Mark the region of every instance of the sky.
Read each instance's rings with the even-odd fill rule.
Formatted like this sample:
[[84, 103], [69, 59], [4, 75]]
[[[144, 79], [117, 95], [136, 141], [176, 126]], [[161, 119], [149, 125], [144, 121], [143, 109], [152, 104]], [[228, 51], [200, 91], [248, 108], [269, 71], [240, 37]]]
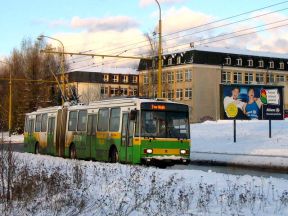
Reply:
[[[1, 34], [0, 59], [9, 56], [14, 48], [19, 48], [22, 40], [27, 39], [35, 40], [41, 34], [56, 38], [62, 41], [67, 52], [81, 52], [88, 51], [103, 54], [147, 55], [151, 50], [145, 34], [153, 35], [153, 31], [157, 32], [158, 18], [158, 7], [154, 0], [55, 0], [44, 1], [30, 0], [23, 1], [15, 0], [0, 0], [0, 24]], [[288, 48], [288, 37], [287, 26], [270, 30], [266, 26], [257, 28], [263, 31], [257, 34], [211, 43], [211, 37], [216, 37], [236, 31], [247, 33], [243, 29], [251, 28], [276, 22], [268, 27], [287, 24], [288, 14], [288, 2], [281, 0], [243, 0], [239, 1], [233, 0], [159, 0], [162, 10], [163, 46], [163, 53], [189, 47], [190, 42], [195, 41], [195, 45], [216, 46], [242, 48], [260, 51], [280, 52], [285, 53]], [[197, 29], [188, 30], [165, 37], [165, 35], [211, 22], [238, 14], [272, 5], [281, 2], [285, 3], [221, 22], [203, 26]], [[72, 64], [83, 66], [94, 64], [107, 65], [114, 63], [111, 59], [101, 59], [93, 60], [85, 58], [74, 58], [69, 58]], [[232, 25], [226, 23], [245, 19], [271, 12], [271, 14]], [[55, 46], [60, 46], [56, 41], [45, 40]], [[222, 29], [218, 26], [227, 24]]]

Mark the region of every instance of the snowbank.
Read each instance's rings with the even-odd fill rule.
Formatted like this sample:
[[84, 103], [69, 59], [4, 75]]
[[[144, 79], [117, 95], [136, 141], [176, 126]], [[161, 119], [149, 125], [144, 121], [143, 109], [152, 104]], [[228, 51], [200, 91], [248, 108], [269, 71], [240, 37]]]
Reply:
[[[14, 201], [14, 206], [11, 210], [12, 215], [24, 214], [43, 215], [169, 215], [268, 215], [288, 215], [288, 180], [273, 178], [262, 178], [245, 175], [243, 176], [225, 175], [212, 172], [207, 172], [192, 170], [166, 170], [136, 166], [80, 161], [22, 153], [16, 153], [17, 162], [17, 173], [28, 169], [29, 175], [36, 176], [33, 184], [40, 186], [39, 191], [28, 199], [32, 201], [24, 204]], [[53, 187], [49, 184], [52, 180], [51, 176], [55, 177]], [[26, 182], [22, 182], [23, 188]], [[50, 192], [56, 189], [60, 191]], [[49, 193], [46, 191], [50, 187]]]
[[[19, 135], [13, 135], [12, 133], [11, 138], [11, 143], [24, 143], [24, 136], [23, 134]], [[4, 143], [5, 142], [9, 142], [10, 140], [9, 133], [7, 132], [3, 132]], [[0, 141], [2, 138], [2, 131], [0, 134]]]
[[233, 121], [225, 121], [221, 121], [213, 122], [209, 121], [199, 124], [191, 124], [191, 136], [192, 142], [191, 153], [191, 160], [212, 160], [222, 162], [228, 162], [237, 164], [278, 166], [288, 167], [288, 120], [280, 121], [272, 121], [272, 139], [269, 138], [269, 125], [268, 121], [237, 121], [237, 130], [236, 128], [237, 140], [235, 144], [233, 141]]

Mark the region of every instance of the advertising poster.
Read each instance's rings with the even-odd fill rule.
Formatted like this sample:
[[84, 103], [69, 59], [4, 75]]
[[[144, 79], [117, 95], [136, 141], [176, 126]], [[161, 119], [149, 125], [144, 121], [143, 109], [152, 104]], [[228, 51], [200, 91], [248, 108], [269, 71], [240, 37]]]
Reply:
[[284, 113], [283, 104], [283, 86], [259, 85], [252, 85], [220, 84], [220, 100], [221, 119], [236, 119], [243, 120], [247, 119], [272, 120], [283, 120]]

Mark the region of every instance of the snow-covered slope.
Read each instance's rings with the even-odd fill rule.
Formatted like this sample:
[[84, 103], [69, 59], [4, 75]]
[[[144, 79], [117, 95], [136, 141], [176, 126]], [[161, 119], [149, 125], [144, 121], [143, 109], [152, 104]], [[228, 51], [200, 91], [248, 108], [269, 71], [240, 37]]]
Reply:
[[[246, 175], [242, 176], [226, 175], [216, 173], [191, 170], [166, 170], [136, 166], [80, 161], [22, 153], [16, 153], [17, 163], [16, 175], [19, 180], [24, 173], [24, 178], [20, 183], [22, 190], [28, 186], [28, 191], [35, 191], [22, 201], [14, 201], [10, 214], [15, 215], [97, 215], [224, 215], [288, 215], [288, 181], [283, 179], [254, 177]], [[5, 207], [0, 204], [0, 208]]]

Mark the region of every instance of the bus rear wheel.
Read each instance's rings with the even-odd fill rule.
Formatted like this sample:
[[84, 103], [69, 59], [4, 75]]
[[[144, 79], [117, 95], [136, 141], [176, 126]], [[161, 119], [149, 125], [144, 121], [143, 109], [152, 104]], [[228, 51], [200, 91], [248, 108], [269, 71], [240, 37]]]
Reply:
[[69, 155], [70, 159], [76, 159], [77, 158], [76, 154], [77, 156], [76, 151], [76, 149], [74, 144], [72, 145], [71, 146], [69, 150]]
[[116, 148], [114, 146], [110, 151], [110, 161], [111, 163], [115, 163], [118, 162], [119, 158], [118, 152]]
[[39, 144], [37, 143], [35, 144], [35, 148], [34, 152], [35, 154], [39, 154]]

